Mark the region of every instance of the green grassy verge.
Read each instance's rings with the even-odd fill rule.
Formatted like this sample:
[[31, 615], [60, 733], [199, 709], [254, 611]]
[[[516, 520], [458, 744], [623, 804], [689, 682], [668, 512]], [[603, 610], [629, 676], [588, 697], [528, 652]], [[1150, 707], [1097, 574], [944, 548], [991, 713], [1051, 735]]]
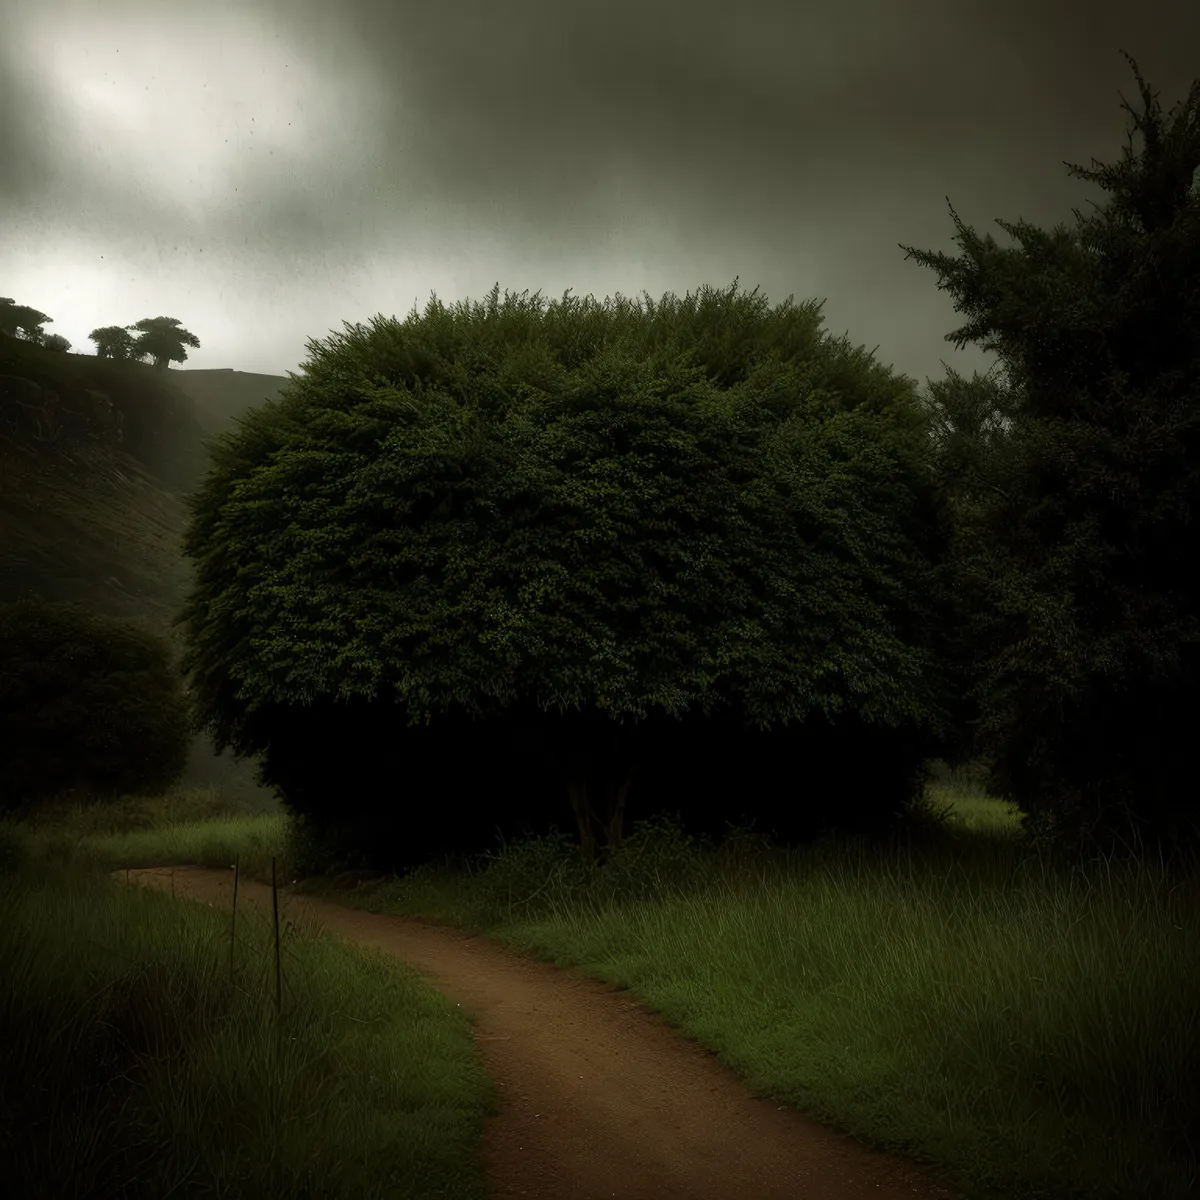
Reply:
[[[112, 834], [86, 831], [98, 814], [76, 813], [75, 825], [7, 828], [0, 835], [29, 857], [0, 880], [0, 976], [14, 985], [0, 1014], [6, 1068], [0, 1079], [0, 1194], [36, 1198], [268, 1196], [319, 1200], [409, 1197], [473, 1200], [484, 1195], [480, 1150], [484, 1117], [495, 1108], [493, 1089], [474, 1047], [468, 1016], [393, 957], [316, 933], [302, 922], [282, 923], [283, 1003], [275, 1015], [274, 927], [250, 905], [239, 906], [232, 961], [229, 914], [136, 887], [115, 885], [95, 868], [123, 838], [147, 859], [187, 857], [221, 862], [229, 845], [268, 846], [281, 827], [280, 818], [219, 818]], [[102, 849], [89, 858], [89, 837]]]
[[[1200, 1035], [1191, 998], [1200, 993], [1200, 883], [1193, 871], [1102, 862], [1071, 870], [1027, 850], [1019, 838], [1019, 815], [963, 787], [932, 785], [929, 798], [946, 815], [946, 833], [924, 848], [872, 852], [833, 842], [785, 853], [744, 835], [718, 848], [693, 842], [668, 823], [642, 824], [600, 875], [587, 874], [566, 839], [551, 836], [507, 846], [471, 870], [429, 865], [405, 877], [360, 886], [314, 877], [299, 886], [361, 908], [441, 918], [628, 988], [720, 1054], [758, 1090], [821, 1116], [871, 1142], [944, 1166], [965, 1197], [1181, 1200], [1200, 1189]], [[101, 872], [124, 865], [231, 864], [236, 852], [247, 875], [269, 881], [272, 854], [289, 883], [296, 854], [283, 817], [212, 811], [211, 796], [67, 813], [40, 827], [9, 826], [27, 865], [5, 892], [0, 970], [27, 981], [3, 1035], [24, 1042], [17, 1061], [30, 1078], [67, 1078], [84, 1037], [99, 1038], [108, 989], [117, 988], [125, 1022], [159, 1030], [183, 1065], [140, 1068], [135, 1119], [112, 1106], [94, 1120], [93, 1163], [133, 1129], [149, 1147], [180, 1147], [154, 1164], [160, 1184], [138, 1194], [216, 1195], [245, 1179], [283, 1181], [270, 1193], [287, 1197], [473, 1195], [481, 1180], [463, 1177], [493, 1095], [474, 1055], [465, 1016], [397, 964], [294, 931], [283, 973], [294, 989], [283, 1060], [268, 992], [266, 930], [238, 950], [247, 983], [230, 988], [228, 916], [101, 882]], [[97, 1078], [127, 1070], [127, 1050], [114, 1051]], [[320, 1135], [310, 1114], [337, 1097]]]

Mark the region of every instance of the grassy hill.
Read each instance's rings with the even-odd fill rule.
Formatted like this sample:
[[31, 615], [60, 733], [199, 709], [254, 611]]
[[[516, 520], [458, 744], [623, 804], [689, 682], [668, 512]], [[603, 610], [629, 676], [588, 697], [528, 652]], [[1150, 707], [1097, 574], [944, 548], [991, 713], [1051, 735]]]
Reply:
[[[188, 516], [183, 497], [199, 484], [208, 462], [204, 441], [229, 429], [234, 419], [279, 394], [287, 378], [225, 370], [155, 370], [151, 365], [48, 350], [20, 339], [0, 335], [0, 603], [31, 596], [81, 603], [101, 614], [142, 622], [183, 648], [169, 624], [190, 588], [191, 568], [179, 547]], [[236, 762], [227, 754], [215, 759], [208, 738], [197, 738], [184, 785], [215, 786], [264, 805], [271, 794], [254, 785], [252, 764]]]

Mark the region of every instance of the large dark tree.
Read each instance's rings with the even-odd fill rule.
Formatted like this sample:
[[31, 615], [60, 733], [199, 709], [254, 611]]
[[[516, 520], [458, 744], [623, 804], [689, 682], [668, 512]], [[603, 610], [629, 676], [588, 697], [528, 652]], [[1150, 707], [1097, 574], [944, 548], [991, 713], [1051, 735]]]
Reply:
[[45, 335], [42, 326], [47, 323], [52, 323], [52, 318], [41, 312], [28, 306], [18, 305], [10, 298], [0, 298], [0, 334], [16, 337], [20, 334], [26, 339], [40, 345]]
[[[1130, 58], [1145, 107], [1137, 114], [1121, 163], [1089, 171], [1067, 164], [1071, 172], [1102, 185], [1112, 199], [1071, 231], [997, 222], [1021, 244], [1007, 249], [965, 227], [951, 208], [964, 254], [958, 258], [904, 248], [935, 271], [969, 321], [948, 337], [959, 345], [974, 341], [1000, 354], [1009, 378], [1011, 428], [980, 461], [989, 465], [968, 490], [958, 486], [958, 568], [975, 589], [975, 648], [980, 669], [977, 747], [993, 761], [992, 788], [1034, 815], [1036, 824], [1106, 847], [1178, 844], [1194, 832], [1197, 814], [1188, 753], [1197, 683], [1197, 592], [1193, 556], [1200, 414], [1200, 148], [1200, 80], [1165, 124], [1156, 100]], [[1131, 151], [1134, 130], [1145, 140], [1140, 156]]]
[[[167, 370], [171, 361], [184, 362], [188, 357], [184, 345], [200, 348], [198, 337], [182, 327], [178, 318], [161, 317], [145, 318], [127, 328], [131, 330], [139, 331], [140, 335], [132, 344], [132, 355], [139, 358], [151, 357], [156, 370]], [[128, 352], [130, 348], [109, 337], [105, 342], [98, 342], [98, 352], [104, 353], [113, 350]], [[119, 352], [112, 357], [122, 357]], [[106, 329], [94, 332], [106, 333]]]
[[[478, 832], [522, 811], [533, 822], [574, 811], [584, 849], [615, 845], [635, 797], [643, 813], [674, 774], [724, 761], [741, 779], [770, 783], [775, 821], [786, 828], [803, 806], [857, 827], [887, 826], [922, 787], [920, 764], [950, 736], [957, 701], [934, 644], [943, 625], [927, 577], [945, 549], [946, 523], [924, 464], [928, 421], [911, 382], [820, 331], [820, 305], [768, 307], [733, 286], [729, 292], [614, 306], [511, 297], [449, 311], [432, 299], [425, 313], [309, 343], [310, 358], [281, 401], [256, 410], [211, 447], [213, 466], [195, 497], [184, 550], [196, 563], [196, 586], [182, 614], [195, 699], [219, 746], [264, 756], [261, 778], [309, 818], [370, 804], [394, 812], [416, 855], [453, 829]], [[836, 757], [844, 777], [837, 797], [802, 791], [813, 765], [797, 748]]]
[[1012, 521], [1022, 505], [1023, 465], [1029, 454], [1030, 424], [1023, 417], [1022, 396], [1000, 364], [982, 377], [977, 371], [969, 381], [947, 365], [945, 379], [930, 382], [922, 401], [930, 415], [928, 466], [943, 506], [952, 515], [952, 550], [932, 573], [942, 596], [945, 619], [943, 646], [947, 668], [955, 672], [962, 707], [958, 740], [947, 746], [945, 758], [957, 767], [985, 755], [976, 732], [984, 713], [982, 693], [987, 675], [986, 660], [1011, 636], [1012, 624], [995, 602], [993, 585], [997, 572], [998, 545], [1012, 529]]
[[114, 325], [94, 329], [88, 336], [97, 345], [96, 353], [98, 357], [114, 359], [119, 361], [140, 360], [149, 357], [151, 352], [143, 349], [139, 349], [138, 342], [128, 328]]

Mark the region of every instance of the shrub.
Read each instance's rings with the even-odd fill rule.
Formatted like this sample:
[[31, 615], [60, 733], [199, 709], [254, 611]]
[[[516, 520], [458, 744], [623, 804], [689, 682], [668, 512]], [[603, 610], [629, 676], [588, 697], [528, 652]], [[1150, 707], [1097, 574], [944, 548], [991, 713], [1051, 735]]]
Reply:
[[191, 710], [165, 641], [127, 621], [103, 617], [77, 606], [26, 600], [0, 607], [0, 656], [6, 667], [0, 675], [0, 759], [4, 764], [0, 811], [14, 813], [72, 790], [94, 800], [161, 793], [179, 779], [185, 770], [192, 732]]

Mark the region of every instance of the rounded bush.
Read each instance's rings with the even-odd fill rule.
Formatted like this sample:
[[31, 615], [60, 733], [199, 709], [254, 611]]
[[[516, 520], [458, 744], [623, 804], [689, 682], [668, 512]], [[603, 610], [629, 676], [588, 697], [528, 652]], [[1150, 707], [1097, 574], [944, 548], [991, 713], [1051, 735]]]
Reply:
[[[382, 871], [491, 844], [495, 836], [572, 820], [587, 854], [621, 840], [619, 815], [681, 809], [698, 832], [751, 816], [782, 839], [807, 840], [831, 825], [855, 833], [886, 828], [917, 786], [920, 760], [954, 748], [963, 716], [959, 676], [941, 645], [955, 606], [935, 574], [951, 543], [952, 517], [929, 473], [928, 420], [912, 382], [821, 331], [820, 304], [771, 306], [732, 288], [633, 304], [490, 295], [485, 303], [385, 319], [309, 345], [310, 357], [282, 395], [211, 447], [211, 468], [195, 496], [183, 552], [196, 563], [195, 587], [177, 621], [187, 647], [182, 663], [216, 748], [263, 759], [259, 780], [325, 836], [339, 823]], [[816, 776], [848, 761], [855, 803], [832, 800]]]
[[98, 615], [78, 606], [26, 600], [0, 607], [0, 759], [3, 763], [0, 811], [14, 813], [71, 791], [91, 801], [162, 793], [181, 777], [186, 767], [192, 732], [191, 709], [166, 641], [130, 622]]

